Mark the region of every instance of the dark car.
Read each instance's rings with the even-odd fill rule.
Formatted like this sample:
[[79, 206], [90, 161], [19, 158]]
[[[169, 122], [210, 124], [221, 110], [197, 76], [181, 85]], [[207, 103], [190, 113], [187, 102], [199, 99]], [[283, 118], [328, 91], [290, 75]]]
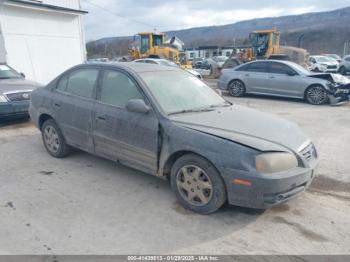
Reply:
[[7, 118], [15, 118], [28, 116], [28, 110], [31, 92], [40, 85], [36, 82], [30, 81], [25, 79], [23, 74], [19, 73], [9, 66], [5, 64], [0, 64], [0, 119]]
[[35, 90], [31, 97], [30, 116], [42, 133], [43, 142], [49, 154], [59, 158], [68, 155], [71, 146], [127, 165], [142, 171], [171, 181], [171, 186], [183, 206], [199, 213], [211, 213], [218, 209], [227, 199], [230, 204], [258, 208], [267, 208], [284, 202], [306, 189], [314, 177], [314, 170], [318, 161], [317, 154], [314, 146], [295, 124], [270, 115], [227, 102], [211, 88], [194, 76], [178, 68], [139, 63], [122, 63], [118, 64], [89, 64], [77, 66], [63, 73], [45, 87]]

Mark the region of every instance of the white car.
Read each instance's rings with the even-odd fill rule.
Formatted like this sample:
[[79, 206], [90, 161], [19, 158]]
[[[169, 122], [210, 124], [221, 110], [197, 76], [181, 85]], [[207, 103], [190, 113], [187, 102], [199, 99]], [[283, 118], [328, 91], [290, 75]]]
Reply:
[[[147, 58], [143, 59], [138, 59], [133, 61], [133, 62], [140, 63], [142, 63], [156, 64], [173, 67], [179, 67], [179, 65], [171, 61], [165, 59], [151, 58]], [[203, 79], [202, 75], [198, 72], [194, 70], [190, 69], [183, 69], [186, 71], [194, 75], [200, 79], [202, 80]]]
[[309, 59], [309, 63], [310, 69], [311, 71], [320, 72], [338, 72], [339, 67], [339, 63], [337, 60], [330, 57], [324, 56], [310, 56]]

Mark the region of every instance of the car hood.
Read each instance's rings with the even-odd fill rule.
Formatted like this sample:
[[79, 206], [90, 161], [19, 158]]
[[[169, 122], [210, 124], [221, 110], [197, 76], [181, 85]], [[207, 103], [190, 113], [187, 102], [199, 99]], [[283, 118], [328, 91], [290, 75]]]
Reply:
[[350, 79], [344, 76], [339, 74], [325, 73], [317, 73], [315, 74], [310, 74], [306, 76], [310, 77], [317, 78], [321, 79], [335, 83], [345, 85], [350, 83]]
[[179, 114], [170, 116], [170, 119], [175, 123], [182, 126], [223, 138], [263, 151], [283, 151], [287, 150], [297, 152], [306, 144], [310, 142], [308, 139], [296, 124], [269, 114], [237, 105], [232, 105], [234, 106], [219, 108], [213, 111]]
[[39, 83], [32, 81], [24, 79], [0, 79], [0, 93], [8, 92], [12, 91], [21, 90], [29, 90], [27, 89], [33, 90], [41, 86]]

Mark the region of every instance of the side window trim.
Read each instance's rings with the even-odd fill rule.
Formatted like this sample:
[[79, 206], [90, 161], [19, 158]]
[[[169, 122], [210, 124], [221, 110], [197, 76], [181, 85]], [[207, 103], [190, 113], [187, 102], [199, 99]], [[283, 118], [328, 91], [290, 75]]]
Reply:
[[101, 101], [101, 94], [103, 82], [103, 78], [106, 71], [112, 71], [124, 74], [125, 75], [132, 81], [143, 98], [146, 104], [152, 108], [152, 106], [144, 92], [137, 81], [135, 80], [133, 76], [128, 73], [128, 72], [118, 68], [104, 68], [100, 70], [100, 71], [97, 88], [96, 89], [96, 102], [101, 104], [110, 106], [111, 107], [123, 110], [126, 110], [126, 108], [119, 106], [111, 104]]
[[[55, 92], [63, 93], [64, 94], [69, 96], [76, 97], [83, 99], [90, 100], [97, 100], [97, 90], [99, 82], [99, 80], [101, 76], [101, 68], [97, 67], [78, 67], [80, 68], [75, 68], [70, 70], [60, 77], [54, 87]], [[98, 71], [96, 79], [93, 90], [92, 91], [92, 97], [87, 97], [81, 96], [71, 93], [67, 91], [67, 87], [72, 73], [77, 72], [75, 71], [86, 70], [96, 70]], [[67, 81], [64, 90], [60, 90], [56, 87], [58, 87], [59, 83], [64, 77], [67, 77]]]

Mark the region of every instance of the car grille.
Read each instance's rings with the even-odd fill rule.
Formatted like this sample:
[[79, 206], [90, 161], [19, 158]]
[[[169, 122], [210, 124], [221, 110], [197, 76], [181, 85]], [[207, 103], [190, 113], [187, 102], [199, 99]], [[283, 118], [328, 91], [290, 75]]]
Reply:
[[337, 69], [337, 66], [335, 65], [331, 65], [326, 67], [328, 68], [326, 69]]
[[309, 162], [310, 161], [317, 158], [317, 154], [315, 146], [311, 143], [309, 144], [299, 152], [304, 158], [305, 160]]
[[14, 102], [15, 101], [23, 101], [30, 100], [30, 95], [31, 91], [19, 91], [21, 92], [7, 93], [6, 94], [6, 95], [9, 100]]

